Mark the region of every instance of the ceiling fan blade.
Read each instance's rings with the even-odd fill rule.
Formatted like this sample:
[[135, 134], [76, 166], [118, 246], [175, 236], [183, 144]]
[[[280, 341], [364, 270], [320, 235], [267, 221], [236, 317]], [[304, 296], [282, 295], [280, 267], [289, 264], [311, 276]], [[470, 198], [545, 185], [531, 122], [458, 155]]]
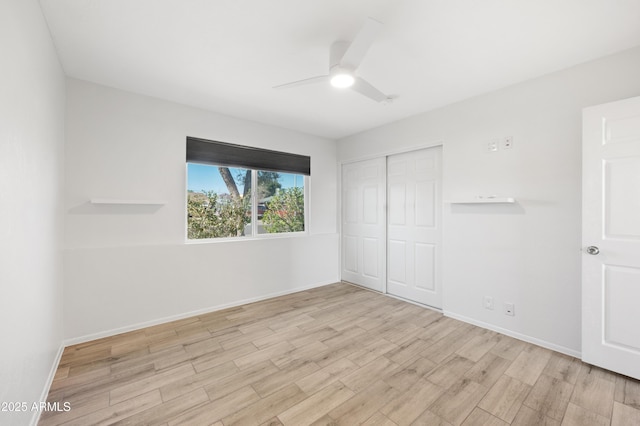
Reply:
[[296, 87], [311, 84], [325, 82], [329, 81], [329, 75], [325, 75], [319, 76], [309, 78], [288, 83], [272, 87], [275, 89], [284, 89]]
[[341, 66], [354, 70], [358, 68], [368, 50], [373, 43], [382, 26], [381, 22], [377, 21], [372, 18], [368, 18], [364, 26], [357, 35], [344, 54], [340, 61]]
[[365, 80], [357, 76], [351, 89], [377, 102], [391, 102], [392, 98], [386, 95], [377, 89]]

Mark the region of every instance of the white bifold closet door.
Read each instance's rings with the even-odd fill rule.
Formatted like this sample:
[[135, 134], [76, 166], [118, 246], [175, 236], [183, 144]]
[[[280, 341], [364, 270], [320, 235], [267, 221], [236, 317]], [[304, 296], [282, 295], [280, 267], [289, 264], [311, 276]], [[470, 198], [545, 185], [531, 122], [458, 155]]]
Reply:
[[376, 290], [438, 308], [442, 308], [442, 294], [440, 273], [441, 251], [441, 146], [421, 150], [342, 165], [342, 279]]
[[441, 251], [441, 148], [437, 147], [390, 156], [387, 160], [387, 201], [388, 205], [387, 240], [387, 293], [438, 308], [442, 308], [442, 294], [440, 273]]
[[386, 159], [382, 157], [376, 159], [347, 164], [343, 165], [342, 174], [342, 279], [375, 290], [384, 292], [386, 261], [385, 242], [385, 193]]

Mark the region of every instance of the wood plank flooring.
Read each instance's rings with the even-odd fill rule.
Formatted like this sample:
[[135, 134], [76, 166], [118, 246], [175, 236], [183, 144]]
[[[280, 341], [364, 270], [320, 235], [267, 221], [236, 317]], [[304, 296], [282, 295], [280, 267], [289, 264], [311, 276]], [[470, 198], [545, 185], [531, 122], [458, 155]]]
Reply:
[[279, 425], [465, 425], [614, 425], [640, 425], [640, 382], [585, 364], [574, 358], [449, 318], [436, 312], [343, 283], [328, 286], [182, 320], [69, 347], [64, 352], [47, 401], [71, 404], [68, 412], [44, 412], [39, 425]]

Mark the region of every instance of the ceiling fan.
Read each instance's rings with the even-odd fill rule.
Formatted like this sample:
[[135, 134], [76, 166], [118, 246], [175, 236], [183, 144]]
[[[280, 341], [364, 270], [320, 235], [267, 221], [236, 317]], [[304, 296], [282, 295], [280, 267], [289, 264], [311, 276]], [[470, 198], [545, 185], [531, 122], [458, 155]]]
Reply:
[[329, 74], [309, 78], [276, 86], [275, 89], [286, 89], [308, 84], [329, 82], [333, 86], [339, 88], [349, 88], [377, 102], [389, 103], [394, 99], [383, 93], [365, 80], [356, 74], [357, 70], [383, 24], [369, 17], [364, 26], [352, 42], [340, 41], [334, 42], [330, 49]]

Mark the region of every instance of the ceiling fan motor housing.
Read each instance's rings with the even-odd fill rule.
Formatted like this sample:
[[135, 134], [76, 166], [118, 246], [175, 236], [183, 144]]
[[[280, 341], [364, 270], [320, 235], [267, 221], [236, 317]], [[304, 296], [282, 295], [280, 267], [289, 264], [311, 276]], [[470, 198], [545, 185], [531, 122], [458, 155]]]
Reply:
[[339, 65], [334, 65], [330, 70], [330, 81], [332, 86], [339, 88], [345, 88], [350, 87], [354, 84], [355, 80], [355, 74], [353, 70]]

